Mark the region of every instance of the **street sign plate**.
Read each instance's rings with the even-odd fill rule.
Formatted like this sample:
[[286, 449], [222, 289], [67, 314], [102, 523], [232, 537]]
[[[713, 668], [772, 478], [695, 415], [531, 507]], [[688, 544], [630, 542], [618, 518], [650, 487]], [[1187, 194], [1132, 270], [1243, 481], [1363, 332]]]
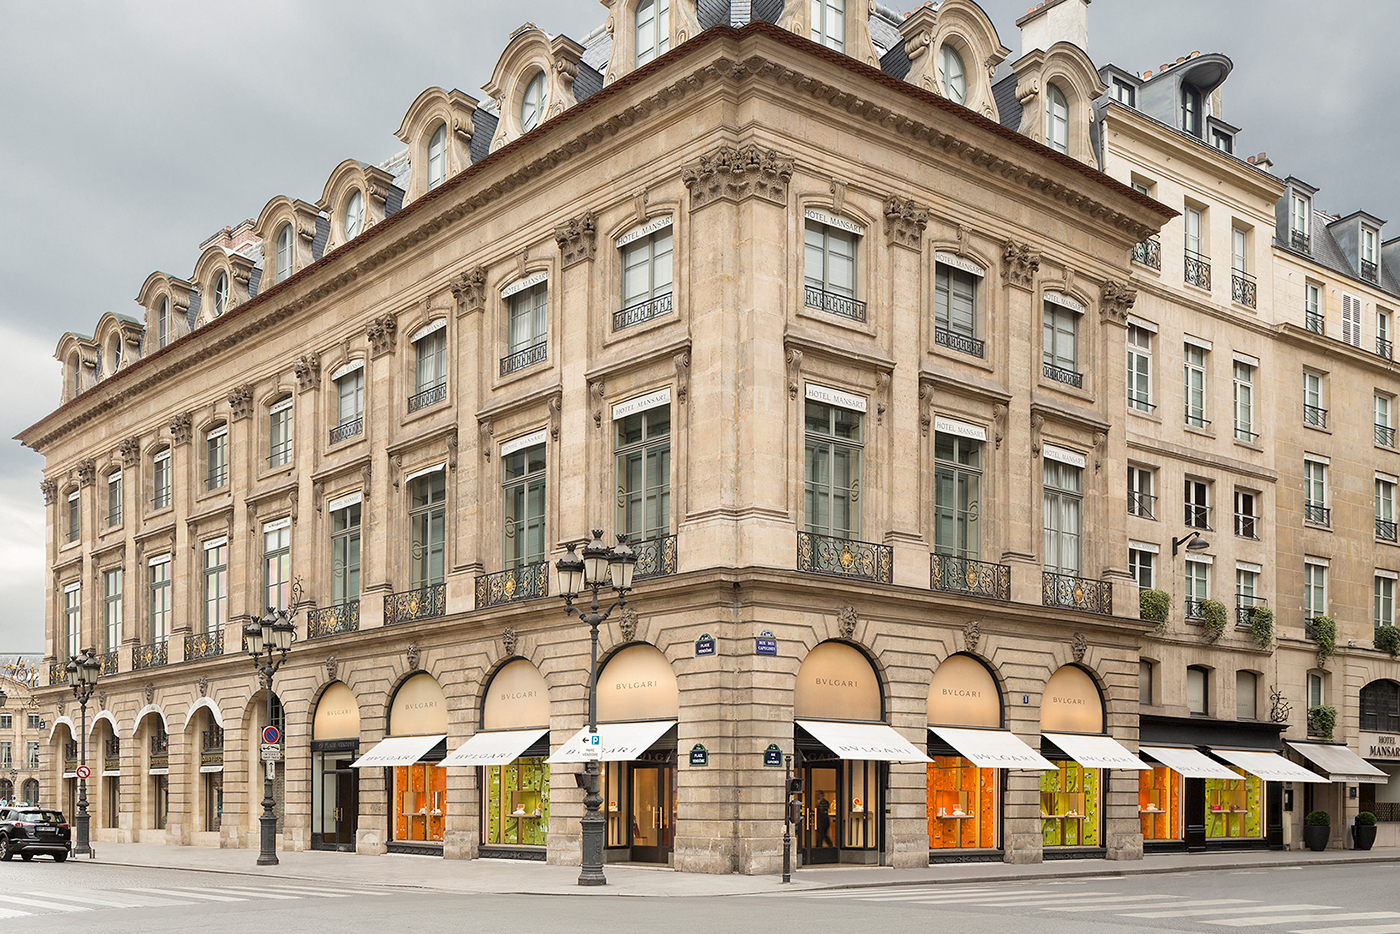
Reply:
[[263, 743], [261, 747], [261, 757], [264, 761], [271, 762], [280, 761], [282, 758], [282, 752], [281, 747], [275, 744], [267, 743]]
[[582, 750], [583, 759], [597, 761], [601, 760], [601, 734], [595, 733], [584, 735]]
[[276, 776], [276, 762], [268, 759], [266, 762], [266, 778], [269, 780], [275, 780]]
[[76, 769], [76, 776], [81, 779], [85, 779], [89, 778], [91, 773], [89, 767], [83, 764]]
[[264, 744], [277, 744], [281, 738], [280, 730], [274, 725], [267, 725], [262, 732], [262, 735]]

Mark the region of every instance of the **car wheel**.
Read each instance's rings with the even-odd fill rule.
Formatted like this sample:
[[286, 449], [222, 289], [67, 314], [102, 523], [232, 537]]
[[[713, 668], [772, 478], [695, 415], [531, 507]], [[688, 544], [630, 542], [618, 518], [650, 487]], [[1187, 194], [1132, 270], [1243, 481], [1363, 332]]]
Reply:
[[[68, 855], [66, 852], [56, 852], [54, 856], [55, 861], [60, 863], [65, 861]], [[28, 858], [27, 853], [24, 858]]]
[[10, 861], [14, 855], [9, 848], [8, 838], [0, 835], [0, 860], [6, 861]]
[[23, 861], [30, 861], [33, 857], [33, 853], [23, 853], [20, 854]]

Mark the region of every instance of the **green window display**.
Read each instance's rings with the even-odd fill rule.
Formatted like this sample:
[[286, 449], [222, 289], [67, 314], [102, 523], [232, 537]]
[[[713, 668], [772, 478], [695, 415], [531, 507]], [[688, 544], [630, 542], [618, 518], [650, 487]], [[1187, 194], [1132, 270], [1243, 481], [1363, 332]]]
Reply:
[[1263, 781], [1256, 776], [1247, 774], [1238, 768], [1231, 766], [1231, 770], [1240, 775], [1240, 779], [1205, 779], [1206, 802], [1205, 825], [1207, 838], [1257, 838], [1263, 836]]
[[506, 765], [486, 767], [487, 782], [486, 843], [494, 845], [523, 845], [542, 846], [546, 845], [549, 813], [549, 768], [543, 757], [521, 757]]
[[1060, 762], [1055, 772], [1041, 772], [1041, 809], [1043, 846], [1100, 846], [1100, 817], [1099, 770], [1084, 767], [1074, 762]]

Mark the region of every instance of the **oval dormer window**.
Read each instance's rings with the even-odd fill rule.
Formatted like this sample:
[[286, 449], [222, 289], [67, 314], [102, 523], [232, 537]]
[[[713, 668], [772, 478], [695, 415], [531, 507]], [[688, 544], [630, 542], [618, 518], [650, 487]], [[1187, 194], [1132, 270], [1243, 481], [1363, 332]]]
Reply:
[[446, 124], [439, 124], [436, 130], [432, 135], [428, 147], [428, 187], [431, 190], [444, 182], [446, 178]]
[[940, 47], [939, 62], [939, 81], [946, 97], [950, 100], [961, 105], [965, 103], [967, 86], [965, 69], [961, 56], [952, 46], [945, 44]]
[[215, 316], [221, 316], [226, 311], [228, 295], [228, 279], [226, 273], [220, 272], [216, 278], [213, 289], [213, 312]]
[[526, 84], [521, 100], [520, 111], [520, 120], [522, 132], [528, 132], [538, 125], [543, 115], [545, 100], [545, 74], [541, 71], [537, 71]]
[[350, 195], [346, 203], [343, 220], [343, 227], [346, 241], [350, 240], [357, 236], [362, 229], [364, 217], [363, 198], [359, 189], [354, 189]]

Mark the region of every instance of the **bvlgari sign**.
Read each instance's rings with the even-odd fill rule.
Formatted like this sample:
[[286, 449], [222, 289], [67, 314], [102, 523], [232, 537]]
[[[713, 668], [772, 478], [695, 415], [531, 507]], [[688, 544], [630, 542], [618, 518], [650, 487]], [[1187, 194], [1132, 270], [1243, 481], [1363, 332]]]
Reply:
[[1364, 731], [1359, 733], [1359, 746], [1361, 758], [1371, 760], [1400, 760], [1400, 734], [1373, 733]]

